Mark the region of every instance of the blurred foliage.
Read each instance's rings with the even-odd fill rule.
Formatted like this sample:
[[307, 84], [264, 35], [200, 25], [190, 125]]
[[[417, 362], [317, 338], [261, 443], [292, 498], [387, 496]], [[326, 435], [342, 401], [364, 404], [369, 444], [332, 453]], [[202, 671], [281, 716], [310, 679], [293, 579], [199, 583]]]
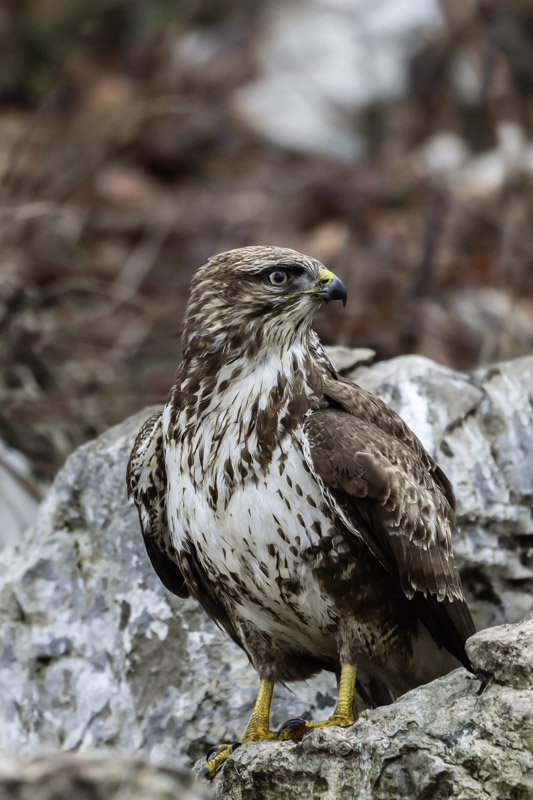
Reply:
[[[297, 154], [265, 142], [236, 119], [231, 103], [233, 93], [259, 73], [257, 51], [269, 2], [248, 4], [241, 0], [7, 0], [0, 10], [0, 170], [2, 174], [0, 309], [0, 354], [2, 358], [0, 436], [30, 457], [38, 473], [49, 478], [73, 447], [145, 405], [165, 400], [179, 356], [179, 332], [191, 274], [213, 253], [254, 242], [292, 246], [326, 261], [347, 283], [351, 303], [344, 314], [331, 309], [316, 324], [324, 341], [374, 347], [380, 359], [414, 351], [459, 368], [531, 352], [533, 341], [533, 237], [531, 231], [531, 178], [521, 170], [511, 170], [496, 188], [461, 192], [421, 171], [415, 154], [433, 135], [448, 131], [460, 136], [473, 158], [497, 147], [500, 123], [510, 120], [532, 137], [533, 81], [533, 6], [526, 0], [471, 3], [442, 0], [446, 29], [421, 45], [410, 62], [408, 93], [401, 99], [374, 102], [354, 115], [353, 126], [367, 141], [366, 157], [353, 164]], [[471, 92], [461, 90], [458, 68], [474, 75]]]
[[127, 64], [128, 60], [134, 60], [138, 49], [170, 26], [196, 25], [201, 26], [215, 26], [223, 22], [236, 10], [241, 11], [245, 5], [237, 0], [179, 0], [74, 0], [5, 0], [0, 19], [2, 38], [2, 74], [0, 94], [3, 98], [15, 97], [18, 91], [21, 98], [38, 99], [40, 93], [50, 88], [50, 83], [58, 74], [58, 69], [67, 54], [76, 49], [109, 58], [117, 64]]

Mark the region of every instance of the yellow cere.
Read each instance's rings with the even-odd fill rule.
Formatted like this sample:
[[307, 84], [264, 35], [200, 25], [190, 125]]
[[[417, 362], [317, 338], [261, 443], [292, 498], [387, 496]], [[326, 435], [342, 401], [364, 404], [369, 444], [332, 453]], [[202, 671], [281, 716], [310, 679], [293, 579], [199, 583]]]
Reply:
[[310, 293], [318, 293], [323, 287], [327, 286], [335, 279], [336, 275], [331, 271], [323, 267], [319, 270], [318, 286], [305, 290], [300, 291], [289, 295], [284, 295], [284, 299], [291, 299], [297, 296]]

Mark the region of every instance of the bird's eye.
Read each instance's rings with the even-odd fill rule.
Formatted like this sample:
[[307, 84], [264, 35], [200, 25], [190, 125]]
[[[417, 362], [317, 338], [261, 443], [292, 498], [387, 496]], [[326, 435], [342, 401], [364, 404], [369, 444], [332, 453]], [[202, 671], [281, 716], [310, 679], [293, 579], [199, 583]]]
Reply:
[[288, 279], [287, 273], [283, 271], [277, 270], [272, 272], [268, 275], [268, 279], [271, 284], [275, 286], [280, 286], [286, 283]]

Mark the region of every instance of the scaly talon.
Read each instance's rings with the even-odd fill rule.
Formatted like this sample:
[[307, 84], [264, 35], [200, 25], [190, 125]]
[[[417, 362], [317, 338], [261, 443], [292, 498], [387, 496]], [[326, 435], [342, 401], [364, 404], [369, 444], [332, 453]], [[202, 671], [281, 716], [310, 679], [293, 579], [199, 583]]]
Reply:
[[[199, 777], [212, 780], [218, 770], [231, 754], [232, 744], [221, 744], [216, 749], [216, 754], [205, 766], [200, 772]], [[209, 753], [212, 753], [213, 748], [210, 749]]]

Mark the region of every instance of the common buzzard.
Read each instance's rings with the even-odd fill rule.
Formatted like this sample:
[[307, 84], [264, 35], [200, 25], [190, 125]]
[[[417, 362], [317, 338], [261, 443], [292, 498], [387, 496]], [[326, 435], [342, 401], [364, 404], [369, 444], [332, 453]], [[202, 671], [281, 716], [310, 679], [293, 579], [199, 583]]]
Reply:
[[[322, 303], [347, 297], [341, 280], [315, 260], [289, 249], [257, 246], [238, 249], [211, 258], [194, 276], [184, 324], [181, 362], [166, 406], [147, 420], [136, 439], [128, 467], [128, 488], [138, 508], [146, 550], [164, 586], [182, 598], [191, 595], [246, 653], [261, 679], [257, 701], [241, 743], [258, 739], [297, 738], [308, 729], [325, 725], [351, 726], [355, 719], [354, 699], [357, 668], [394, 697], [468, 662], [463, 642], [475, 631], [454, 561], [451, 539], [455, 504], [451, 484], [401, 418], [382, 400], [338, 375], [311, 327], [312, 316]], [[278, 735], [269, 728], [269, 708], [275, 683], [307, 678], [322, 668], [338, 674], [338, 702], [332, 715], [325, 721], [292, 720]], [[230, 745], [219, 745], [203, 772], [211, 778], [232, 750]]]

